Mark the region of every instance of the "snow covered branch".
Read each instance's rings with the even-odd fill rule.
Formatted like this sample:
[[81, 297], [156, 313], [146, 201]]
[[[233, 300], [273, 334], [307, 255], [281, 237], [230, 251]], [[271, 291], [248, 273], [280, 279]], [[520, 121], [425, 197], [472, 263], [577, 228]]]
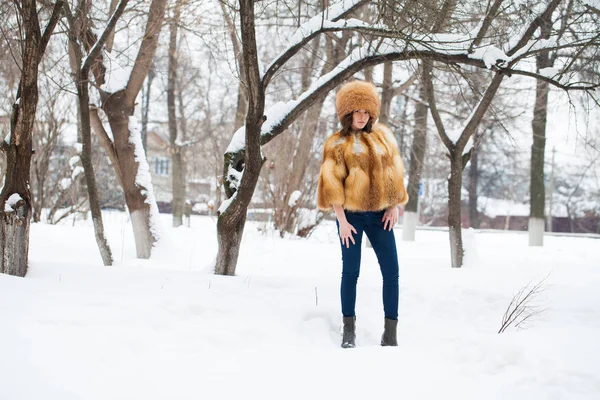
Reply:
[[377, 30], [377, 27], [368, 25], [362, 21], [353, 19], [344, 22], [340, 20], [370, 0], [345, 0], [340, 3], [331, 6], [299, 27], [290, 40], [285, 50], [273, 60], [266, 70], [262, 78], [262, 83], [263, 87], [267, 87], [274, 74], [305, 45], [318, 35], [322, 33], [327, 32], [346, 30], [355, 30], [359, 28]]
[[89, 70], [92, 64], [96, 59], [102, 48], [110, 36], [115, 27], [118, 20], [123, 13], [127, 5], [129, 0], [120, 0], [118, 7], [116, 9], [110, 18], [105, 29], [100, 37], [96, 42], [89, 52], [88, 57], [84, 61], [82, 66], [82, 70]]

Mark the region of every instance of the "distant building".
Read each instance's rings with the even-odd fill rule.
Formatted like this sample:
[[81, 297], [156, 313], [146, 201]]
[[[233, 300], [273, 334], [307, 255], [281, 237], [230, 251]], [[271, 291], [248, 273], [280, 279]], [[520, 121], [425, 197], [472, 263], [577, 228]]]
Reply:
[[[170, 140], [166, 133], [166, 126], [163, 130], [160, 126], [148, 132], [147, 141], [146, 156], [149, 166], [155, 197], [161, 212], [171, 212], [172, 208], [172, 160], [170, 152]], [[191, 206], [209, 204], [214, 195], [214, 190], [213, 186], [209, 180], [190, 176], [188, 175], [186, 182], [186, 200]], [[206, 207], [195, 207], [196, 210], [204, 210]], [[187, 151], [184, 151], [184, 158], [188, 160]]]

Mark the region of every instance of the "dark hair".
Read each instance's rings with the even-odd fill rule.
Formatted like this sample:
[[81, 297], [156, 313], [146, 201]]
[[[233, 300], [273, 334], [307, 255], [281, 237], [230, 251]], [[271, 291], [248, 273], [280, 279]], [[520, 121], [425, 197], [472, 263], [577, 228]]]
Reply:
[[[342, 136], [346, 136], [350, 134], [353, 130], [352, 128], [353, 118], [353, 113], [352, 112], [347, 114], [341, 119], [342, 128], [341, 130]], [[361, 129], [367, 133], [371, 133], [373, 124], [373, 119], [371, 116], [363, 129]]]

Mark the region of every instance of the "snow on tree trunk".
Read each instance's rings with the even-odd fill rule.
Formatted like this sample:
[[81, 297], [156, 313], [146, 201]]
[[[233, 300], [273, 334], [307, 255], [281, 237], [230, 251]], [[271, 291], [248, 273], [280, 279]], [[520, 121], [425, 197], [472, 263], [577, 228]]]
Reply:
[[121, 182], [124, 190], [126, 204], [130, 214], [135, 239], [137, 258], [149, 258], [154, 244], [159, 240], [159, 230], [158, 211], [152, 189], [149, 168], [141, 140], [141, 133], [133, 116], [133, 104], [127, 104], [123, 95], [123, 91], [118, 91], [104, 101], [103, 107], [107, 115], [114, 138], [114, 149], [116, 153], [118, 165], [114, 166], [121, 173]]
[[405, 211], [403, 216], [402, 237], [402, 241], [415, 241], [415, 234], [417, 222], [417, 213], [412, 211]]
[[545, 223], [545, 219], [543, 218], [530, 217], [528, 226], [529, 240], [529, 246], [543, 246], [544, 231]]

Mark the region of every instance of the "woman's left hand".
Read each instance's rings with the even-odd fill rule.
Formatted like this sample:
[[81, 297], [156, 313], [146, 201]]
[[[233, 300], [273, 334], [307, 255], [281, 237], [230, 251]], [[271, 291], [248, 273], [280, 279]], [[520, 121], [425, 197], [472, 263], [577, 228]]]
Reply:
[[382, 219], [382, 221], [384, 224], [384, 229], [387, 230], [391, 231], [395, 225], [398, 221], [398, 208], [396, 206], [386, 209], [386, 210]]

